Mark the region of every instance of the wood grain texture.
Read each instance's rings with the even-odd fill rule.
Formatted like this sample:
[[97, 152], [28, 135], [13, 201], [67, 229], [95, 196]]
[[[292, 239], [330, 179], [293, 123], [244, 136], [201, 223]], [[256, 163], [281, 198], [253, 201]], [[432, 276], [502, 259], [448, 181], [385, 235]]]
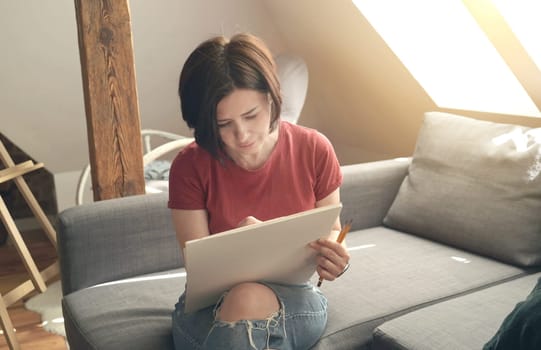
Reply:
[[88, 137], [94, 200], [100, 200], [145, 193], [139, 113], [136, 84], [128, 0], [75, 0], [75, 6], [77, 22]]

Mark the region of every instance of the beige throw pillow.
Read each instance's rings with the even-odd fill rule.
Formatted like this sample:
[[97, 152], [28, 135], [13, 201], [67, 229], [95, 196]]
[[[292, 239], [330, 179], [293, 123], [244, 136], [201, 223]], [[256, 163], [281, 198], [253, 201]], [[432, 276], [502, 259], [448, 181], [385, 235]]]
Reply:
[[425, 119], [421, 129], [408, 173], [384, 221], [387, 226], [488, 256], [506, 262], [521, 266], [536, 266], [541, 264], [541, 128], [536, 129], [515, 125], [495, 123], [439, 112], [425, 113]]

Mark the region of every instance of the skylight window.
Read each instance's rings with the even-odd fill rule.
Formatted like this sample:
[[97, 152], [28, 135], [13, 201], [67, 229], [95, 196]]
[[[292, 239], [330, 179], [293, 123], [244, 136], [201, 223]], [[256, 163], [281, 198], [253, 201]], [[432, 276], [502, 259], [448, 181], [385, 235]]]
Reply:
[[541, 47], [539, 44], [539, 33], [541, 33], [541, 21], [538, 19], [541, 12], [541, 2], [538, 0], [524, 0], [520, 1], [498, 0], [491, 0], [510, 27], [522, 45], [540, 70], [541, 70]]
[[468, 110], [527, 116], [541, 117], [541, 113], [523, 87], [477, 24], [461, 0], [443, 0], [439, 1], [423, 0], [399, 1], [379, 0], [353, 0], [354, 3], [436, 104], [441, 108]]

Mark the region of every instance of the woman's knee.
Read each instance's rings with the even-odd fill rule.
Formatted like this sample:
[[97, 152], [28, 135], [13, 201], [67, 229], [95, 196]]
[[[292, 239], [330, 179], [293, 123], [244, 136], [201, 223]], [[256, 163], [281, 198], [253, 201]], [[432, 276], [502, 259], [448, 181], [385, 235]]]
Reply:
[[280, 309], [280, 304], [274, 292], [268, 287], [259, 283], [241, 283], [230, 290], [224, 298], [217, 314], [217, 319], [228, 322], [234, 322], [240, 320], [261, 319], [265, 319], [269, 317]]

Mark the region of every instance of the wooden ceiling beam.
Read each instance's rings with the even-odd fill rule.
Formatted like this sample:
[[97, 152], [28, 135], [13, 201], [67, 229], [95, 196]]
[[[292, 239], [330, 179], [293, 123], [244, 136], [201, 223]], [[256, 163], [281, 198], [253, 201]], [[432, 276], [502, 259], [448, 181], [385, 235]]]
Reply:
[[92, 184], [95, 201], [145, 193], [140, 120], [137, 94], [129, 7], [128, 0], [75, 0], [75, 4], [86, 116]]

